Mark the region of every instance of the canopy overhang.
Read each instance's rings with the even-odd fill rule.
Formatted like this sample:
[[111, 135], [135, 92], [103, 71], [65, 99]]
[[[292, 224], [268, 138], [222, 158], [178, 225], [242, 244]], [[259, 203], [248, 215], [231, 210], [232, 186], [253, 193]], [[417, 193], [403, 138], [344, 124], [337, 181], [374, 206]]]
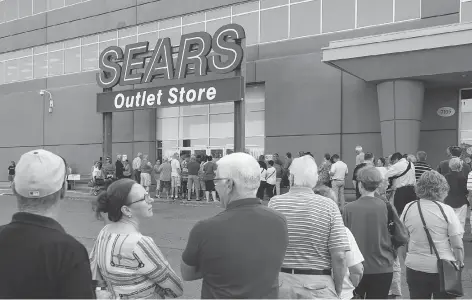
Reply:
[[449, 80], [445, 74], [450, 74], [455, 77], [459, 74], [466, 74], [472, 72], [472, 23], [457, 24], [404, 31], [346, 40], [342, 40], [330, 42], [329, 46], [322, 49], [322, 61], [368, 82], [374, 82], [398, 79], [418, 79], [427, 78], [438, 81]]

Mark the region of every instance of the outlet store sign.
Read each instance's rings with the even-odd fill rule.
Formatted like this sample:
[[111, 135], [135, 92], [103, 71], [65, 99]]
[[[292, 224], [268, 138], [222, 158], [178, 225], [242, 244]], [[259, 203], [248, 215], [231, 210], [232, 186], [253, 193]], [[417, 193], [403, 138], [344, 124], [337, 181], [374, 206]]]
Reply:
[[[97, 76], [97, 83], [102, 88], [112, 88], [119, 84], [121, 86], [131, 86], [137, 84], [148, 84], [158, 80], [169, 82], [163, 86], [139, 89], [133, 89], [125, 91], [98, 93], [97, 98], [97, 112], [110, 112], [151, 108], [239, 101], [243, 97], [242, 93], [244, 82], [243, 77], [239, 76], [216, 80], [195, 82], [184, 84], [172, 84], [172, 81], [187, 79], [191, 69], [194, 77], [206, 77], [209, 71], [216, 74], [227, 74], [240, 69], [243, 59], [244, 51], [242, 42], [245, 38], [245, 32], [242, 26], [235, 24], [229, 24], [218, 29], [213, 36], [206, 32], [199, 32], [187, 34], [181, 37], [178, 55], [174, 64], [170, 38], [159, 38], [153, 51], [149, 52], [149, 42], [140, 42], [127, 45], [124, 51], [119, 47], [111, 46], [105, 49], [100, 55], [99, 60], [100, 70]], [[210, 55], [211, 50], [215, 51]]]

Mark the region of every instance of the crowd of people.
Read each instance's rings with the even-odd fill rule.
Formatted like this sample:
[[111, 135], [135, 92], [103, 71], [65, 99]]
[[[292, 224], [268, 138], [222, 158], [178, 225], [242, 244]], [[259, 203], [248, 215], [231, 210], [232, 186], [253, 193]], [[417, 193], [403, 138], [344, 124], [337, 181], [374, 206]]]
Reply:
[[[345, 203], [343, 190], [349, 167], [336, 155], [326, 155], [319, 168], [311, 152], [300, 153], [294, 160], [288, 152], [283, 163], [274, 155], [266, 164], [265, 157], [255, 158], [245, 153], [235, 153], [225, 156], [214, 163], [210, 157], [206, 158], [203, 177], [207, 199], [216, 191], [223, 211], [213, 217], [197, 222], [191, 230], [181, 258], [179, 277], [152, 238], [141, 234], [140, 226], [144, 220], [153, 216], [153, 200], [150, 196], [148, 180], [155, 169], [140, 153], [133, 161], [131, 177], [114, 180], [96, 199], [96, 215], [100, 220], [105, 213], [110, 222], [101, 230], [89, 255], [82, 244], [66, 233], [58, 221], [60, 199], [64, 198], [66, 188], [67, 164], [63, 158], [45, 150], [36, 150], [23, 154], [16, 166], [12, 188], [17, 198], [19, 212], [13, 215], [12, 222], [0, 229], [0, 278], [0, 298], [113, 298], [138, 299], [175, 298], [183, 295], [183, 282], [202, 279], [201, 298], [351, 299], [355, 298], [378, 299], [402, 297], [400, 284], [401, 270], [399, 257], [403, 255], [410, 299], [444, 299], [457, 297], [461, 293], [439, 284], [443, 274], [437, 260], [454, 263], [460, 271], [464, 266], [464, 251], [462, 239], [464, 232], [463, 216], [468, 194], [467, 177], [470, 171], [460, 157], [458, 147], [448, 148], [449, 160], [440, 163], [437, 173], [426, 162], [426, 153], [420, 151], [414, 156], [395, 153], [386, 159], [378, 159], [358, 147], [352, 180], [356, 190], [356, 201]], [[171, 160], [159, 165], [161, 185], [170, 183], [172, 196], [176, 198], [186, 175], [188, 198], [199, 179], [202, 162], [196, 157], [185, 157], [181, 161], [176, 153]], [[277, 192], [277, 186], [287, 180], [289, 189], [286, 193]], [[266, 192], [270, 200], [266, 206], [261, 200], [261, 192]], [[169, 164], [163, 179], [163, 164]]]

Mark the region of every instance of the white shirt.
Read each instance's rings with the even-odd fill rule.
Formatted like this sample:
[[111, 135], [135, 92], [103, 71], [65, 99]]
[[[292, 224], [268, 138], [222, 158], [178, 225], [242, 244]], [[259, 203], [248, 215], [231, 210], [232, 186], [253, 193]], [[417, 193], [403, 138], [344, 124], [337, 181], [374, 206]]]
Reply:
[[273, 167], [269, 167], [266, 172], [266, 178], [267, 184], [274, 185], [276, 184], [276, 169]]
[[172, 171], [171, 172], [171, 176], [177, 177], [180, 176], [180, 164], [179, 160], [175, 159], [172, 159], [171, 162]]
[[141, 164], [141, 159], [140, 157], [136, 157], [133, 161], [132, 166], [133, 166], [133, 170], [140, 170]]
[[[364, 258], [359, 248], [355, 239], [350, 230], [346, 226], [346, 230], [351, 250], [346, 252], [346, 264], [348, 268], [356, 265], [363, 262]], [[343, 282], [342, 291], [340, 297], [342, 299], [353, 299], [353, 292], [355, 288], [352, 283], [350, 279], [350, 273], [348, 269], [344, 278]]]
[[[417, 202], [406, 205], [400, 218], [409, 232], [410, 236], [405, 264], [410, 269], [427, 273], [437, 273], [437, 259], [434, 250], [431, 252], [428, 241], [418, 209]], [[421, 209], [426, 223], [439, 254], [440, 258], [455, 261], [454, 255], [449, 241], [449, 237], [463, 234], [464, 230], [459, 220], [452, 207], [441, 202], [439, 202], [443, 209], [448, 219], [449, 225], [445, 220], [438, 206], [431, 201], [425, 200], [420, 200]]]
[[340, 180], [344, 181], [345, 179], [345, 177], [348, 173], [348, 168], [346, 164], [340, 160], [339, 159], [336, 163], [332, 164], [330, 172], [332, 174], [332, 180]]
[[[409, 171], [403, 176], [399, 178], [395, 179], [394, 179], [392, 187], [396, 189], [404, 186], [411, 185], [415, 185], [416, 183], [415, 170], [414, 165], [415, 164], [411, 163], [411, 167]], [[385, 178], [390, 178], [390, 177], [402, 174], [406, 169], [407, 168], [409, 163], [406, 159], [403, 158], [395, 164], [390, 167], [385, 175]]]
[[267, 171], [264, 169], [260, 167], [261, 181], [267, 182], [266, 181]]
[[386, 176], [387, 171], [388, 171], [386, 167], [377, 167], [377, 169], [381, 174], [384, 179], [386, 179], [385, 174]]

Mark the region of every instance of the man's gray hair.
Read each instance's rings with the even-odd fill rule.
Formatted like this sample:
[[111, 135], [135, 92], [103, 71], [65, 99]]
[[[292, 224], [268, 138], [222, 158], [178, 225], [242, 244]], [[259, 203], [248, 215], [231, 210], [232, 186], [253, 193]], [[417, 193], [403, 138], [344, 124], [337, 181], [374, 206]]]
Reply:
[[246, 153], [238, 152], [223, 157], [217, 162], [219, 178], [228, 178], [233, 180], [238, 191], [245, 193], [257, 191], [260, 185], [261, 177], [260, 166], [254, 157]]
[[416, 163], [417, 161], [417, 160], [416, 156], [412, 154], [408, 154], [407, 157], [407, 161], [411, 162], [412, 163]]
[[289, 168], [291, 176], [293, 174], [293, 185], [296, 186], [307, 187], [313, 189], [316, 185], [318, 181], [318, 168], [314, 158], [308, 155], [303, 156], [293, 160]]
[[416, 156], [418, 161], [421, 162], [425, 162], [427, 159], [427, 153], [424, 151], [418, 151]]
[[463, 163], [461, 159], [456, 157], [452, 158], [451, 158], [449, 162], [449, 167], [451, 170], [452, 171], [461, 171], [463, 166]]
[[13, 192], [17, 199], [17, 204], [19, 212], [29, 212], [42, 213], [46, 212], [58, 203], [61, 194], [63, 189], [60, 190], [50, 195], [40, 198], [29, 198], [19, 195], [13, 187]]

